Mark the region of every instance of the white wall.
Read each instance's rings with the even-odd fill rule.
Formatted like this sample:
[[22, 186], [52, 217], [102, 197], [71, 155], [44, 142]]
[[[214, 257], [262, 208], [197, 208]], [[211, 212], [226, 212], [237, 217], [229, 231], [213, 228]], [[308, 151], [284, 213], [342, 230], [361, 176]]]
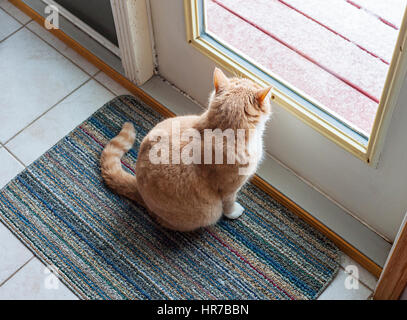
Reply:
[[[407, 84], [405, 80], [391, 123], [381, 158], [377, 169], [370, 167], [316, 132], [279, 106], [274, 106], [274, 116], [266, 137], [266, 147], [270, 153], [302, 177], [306, 179], [379, 232], [393, 241], [407, 208]], [[183, 1], [151, 0], [151, 6], [159, 68], [161, 75], [201, 103], [206, 104], [208, 95], [212, 87], [212, 74], [214, 63], [192, 47], [186, 42]]]

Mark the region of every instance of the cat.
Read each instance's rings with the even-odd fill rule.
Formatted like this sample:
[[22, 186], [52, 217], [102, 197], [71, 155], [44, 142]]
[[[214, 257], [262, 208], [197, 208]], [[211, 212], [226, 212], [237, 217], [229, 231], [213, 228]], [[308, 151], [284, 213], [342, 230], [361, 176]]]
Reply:
[[[213, 77], [214, 89], [210, 96], [207, 110], [200, 115], [190, 115], [166, 119], [155, 126], [142, 141], [138, 154], [134, 176], [124, 171], [121, 165], [121, 157], [132, 148], [135, 138], [135, 131], [132, 123], [125, 123], [120, 133], [107, 144], [101, 155], [101, 173], [106, 184], [114, 191], [145, 206], [153, 217], [164, 227], [178, 231], [191, 231], [217, 223], [223, 215], [231, 219], [237, 219], [245, 210], [236, 200], [237, 193], [250, 177], [254, 174], [263, 155], [263, 147], [262, 138], [266, 123], [271, 113], [269, 94], [271, 87], [262, 88], [251, 80], [240, 78], [228, 78], [220, 69], [215, 68]], [[237, 147], [238, 137], [233, 143], [220, 146], [224, 161], [229, 152], [238, 160], [233, 163], [224, 163], [204, 162], [205, 151], [209, 157], [216, 158], [216, 147], [220, 144], [209, 145], [209, 151], [204, 142], [205, 132], [215, 129], [244, 132], [243, 147]], [[177, 128], [181, 135], [193, 130], [199, 134], [194, 141], [200, 143], [195, 145], [197, 153], [192, 163], [176, 162], [157, 163], [157, 157], [164, 156], [164, 150], [171, 150], [170, 155], [176, 157], [176, 143], [181, 153], [185, 151], [191, 140], [178, 142], [174, 139]], [[158, 143], [169, 143], [169, 148], [154, 153]]]

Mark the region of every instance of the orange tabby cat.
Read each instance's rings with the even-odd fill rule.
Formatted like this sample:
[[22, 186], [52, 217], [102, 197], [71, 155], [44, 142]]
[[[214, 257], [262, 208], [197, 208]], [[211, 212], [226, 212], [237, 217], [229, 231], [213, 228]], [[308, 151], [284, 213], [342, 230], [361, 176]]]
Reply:
[[[210, 97], [208, 110], [200, 115], [178, 117], [167, 119], [156, 125], [143, 140], [141, 144], [136, 165], [136, 177], [122, 170], [121, 158], [133, 145], [135, 138], [135, 131], [132, 124], [126, 123], [119, 134], [107, 144], [102, 154], [101, 161], [102, 176], [109, 187], [118, 193], [143, 204], [161, 225], [174, 230], [189, 231], [215, 224], [224, 215], [231, 219], [237, 219], [243, 212], [242, 206], [235, 201], [237, 193], [250, 176], [254, 174], [263, 154], [262, 137], [266, 122], [271, 112], [270, 100], [266, 98], [271, 88], [263, 89], [250, 80], [237, 78], [227, 78], [220, 69], [214, 68], [214, 91]], [[224, 143], [223, 135], [218, 141], [207, 133], [216, 129], [220, 129], [223, 134], [228, 128], [235, 139], [232, 143]], [[222, 162], [216, 155], [220, 147]], [[245, 134], [238, 136], [239, 131]]]

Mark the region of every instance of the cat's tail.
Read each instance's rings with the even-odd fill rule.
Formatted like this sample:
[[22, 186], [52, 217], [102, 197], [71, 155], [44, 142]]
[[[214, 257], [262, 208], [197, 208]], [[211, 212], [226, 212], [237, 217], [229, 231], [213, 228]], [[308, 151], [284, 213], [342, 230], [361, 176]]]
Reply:
[[131, 149], [134, 143], [136, 135], [134, 127], [131, 123], [128, 122], [124, 124], [122, 129], [119, 134], [108, 143], [102, 153], [101, 158], [101, 170], [102, 176], [106, 184], [115, 192], [140, 203], [141, 204], [145, 204], [137, 189], [137, 177], [127, 172], [122, 168], [121, 159], [125, 153]]

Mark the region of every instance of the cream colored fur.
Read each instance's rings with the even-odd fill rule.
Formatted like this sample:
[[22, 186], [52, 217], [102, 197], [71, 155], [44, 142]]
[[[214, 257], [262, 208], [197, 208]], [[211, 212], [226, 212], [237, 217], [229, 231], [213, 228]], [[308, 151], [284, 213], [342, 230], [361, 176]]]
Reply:
[[[121, 167], [121, 157], [132, 147], [135, 137], [134, 127], [130, 123], [126, 123], [118, 136], [111, 140], [102, 153], [101, 162], [102, 175], [107, 185], [116, 192], [140, 203], [165, 227], [180, 231], [189, 231], [215, 224], [224, 215], [232, 219], [238, 218], [244, 209], [235, 201], [237, 193], [244, 184], [255, 172], [263, 152], [262, 137], [266, 121], [271, 113], [269, 98], [267, 98], [270, 88], [263, 89], [250, 80], [235, 78], [228, 79], [220, 69], [214, 69], [214, 91], [210, 96], [208, 110], [201, 115], [185, 116], [167, 119], [156, 125], [143, 140], [141, 144], [136, 165], [136, 176], [126, 173]], [[203, 134], [205, 129], [243, 129], [247, 132], [244, 151], [250, 159], [249, 165], [239, 162], [233, 164], [173, 164], [153, 164], [150, 160], [150, 151], [156, 143], [152, 137], [161, 132], [166, 132], [172, 137], [173, 121], [178, 121], [181, 133], [190, 128], [196, 129]], [[224, 151], [224, 160], [229, 149], [225, 142]], [[181, 150], [189, 142], [181, 142]], [[238, 174], [243, 167], [245, 174]], [[247, 134], [252, 129], [255, 133], [251, 135]]]

